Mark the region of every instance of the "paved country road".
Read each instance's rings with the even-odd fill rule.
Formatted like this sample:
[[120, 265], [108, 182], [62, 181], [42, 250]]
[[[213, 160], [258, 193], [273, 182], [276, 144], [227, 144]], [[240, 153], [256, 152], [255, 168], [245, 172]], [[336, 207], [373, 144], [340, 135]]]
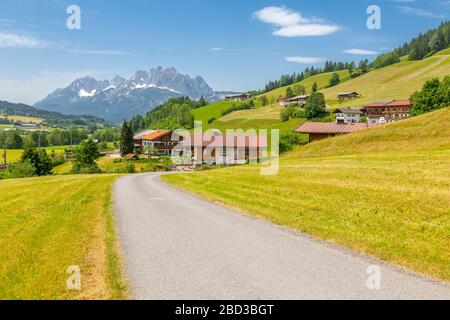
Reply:
[[[171, 187], [160, 181], [159, 174], [126, 175], [115, 184], [115, 208], [121, 246], [124, 253], [126, 271], [130, 284], [132, 299], [209, 299], [213, 300], [224, 299], [426, 299], [450, 299], [450, 285], [427, 279], [371, 258], [355, 254], [350, 251], [236, 212]], [[381, 290], [369, 290], [367, 284], [369, 277], [366, 270], [373, 265], [379, 265], [381, 272]]]

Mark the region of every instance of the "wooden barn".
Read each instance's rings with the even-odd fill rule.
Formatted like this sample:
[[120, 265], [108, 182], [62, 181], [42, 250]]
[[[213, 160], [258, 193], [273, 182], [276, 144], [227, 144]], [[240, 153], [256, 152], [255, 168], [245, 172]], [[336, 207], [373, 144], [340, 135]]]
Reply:
[[294, 132], [296, 133], [309, 135], [309, 142], [312, 142], [340, 135], [348, 134], [359, 131], [378, 126], [377, 124], [367, 124], [363, 123], [345, 124], [331, 123], [311, 122], [307, 122], [298, 127]]

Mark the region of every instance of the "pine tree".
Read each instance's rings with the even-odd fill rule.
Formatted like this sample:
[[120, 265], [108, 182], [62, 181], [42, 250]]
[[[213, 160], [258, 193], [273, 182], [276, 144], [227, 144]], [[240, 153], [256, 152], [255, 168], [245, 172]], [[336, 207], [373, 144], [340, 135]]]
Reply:
[[317, 82], [313, 82], [315, 83], [312, 85], [312, 92], [314, 93], [318, 91], [318, 86]]
[[133, 133], [132, 129], [127, 122], [128, 121], [124, 121], [121, 131], [120, 147], [121, 155], [124, 156], [126, 155], [134, 152]]
[[332, 76], [332, 77], [329, 82], [329, 87], [332, 87], [338, 85], [340, 82], [340, 78], [338, 73], [334, 73]]
[[434, 34], [430, 41], [429, 45], [432, 50], [435, 51], [439, 51], [445, 48], [446, 46], [446, 42], [443, 30], [441, 29], [435, 34]]

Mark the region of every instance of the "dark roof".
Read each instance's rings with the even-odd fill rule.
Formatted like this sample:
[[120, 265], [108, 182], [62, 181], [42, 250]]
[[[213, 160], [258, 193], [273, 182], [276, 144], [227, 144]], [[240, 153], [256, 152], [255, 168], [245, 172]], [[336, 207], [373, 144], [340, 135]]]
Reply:
[[352, 114], [363, 114], [363, 112], [359, 109], [343, 108], [338, 108], [340, 109], [336, 109], [333, 113], [335, 114], [337, 113]]
[[339, 93], [338, 96], [351, 95], [356, 95], [354, 94], [359, 95], [357, 92], [342, 92], [344, 93]]
[[306, 122], [294, 131], [297, 133], [305, 133], [309, 134], [314, 133], [337, 134], [343, 134], [350, 133], [363, 130], [369, 128], [378, 126], [378, 124], [367, 124], [363, 123], [349, 124], [325, 123], [317, 122]]
[[236, 94], [227, 96], [224, 98], [232, 98], [245, 96], [249, 96], [249, 94], [245, 93], [239, 93], [241, 94]]

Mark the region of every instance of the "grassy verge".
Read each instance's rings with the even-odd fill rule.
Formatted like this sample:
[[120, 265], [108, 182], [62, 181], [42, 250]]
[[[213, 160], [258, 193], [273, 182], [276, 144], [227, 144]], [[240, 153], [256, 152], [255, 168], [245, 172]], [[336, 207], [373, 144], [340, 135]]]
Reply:
[[[138, 160], [122, 160], [118, 162], [111, 158], [103, 157], [98, 159], [97, 163], [99, 167], [103, 173], [132, 173], [128, 169], [131, 165], [136, 173], [151, 172], [162, 170], [164, 165], [163, 161], [161, 160], [144, 159]], [[63, 164], [58, 166], [53, 169], [53, 175], [62, 175], [71, 174], [73, 166], [73, 162], [67, 162]]]
[[321, 238], [440, 279], [450, 281], [450, 128], [448, 124], [450, 117], [450, 108], [395, 124], [312, 144], [294, 151], [281, 159], [281, 167], [278, 175], [267, 177], [260, 175], [260, 166], [245, 166], [184, 175], [163, 176], [163, 180], [213, 200], [290, 228], [317, 236]]
[[[92, 175], [36, 178], [0, 181], [1, 192], [0, 197], [0, 283], [0, 299], [117, 299], [126, 298], [126, 287], [121, 275], [120, 258], [117, 252], [113, 218], [111, 206], [111, 191], [116, 175]], [[81, 291], [68, 291], [66, 283], [69, 276], [66, 271], [69, 266], [79, 266], [81, 270]]]

